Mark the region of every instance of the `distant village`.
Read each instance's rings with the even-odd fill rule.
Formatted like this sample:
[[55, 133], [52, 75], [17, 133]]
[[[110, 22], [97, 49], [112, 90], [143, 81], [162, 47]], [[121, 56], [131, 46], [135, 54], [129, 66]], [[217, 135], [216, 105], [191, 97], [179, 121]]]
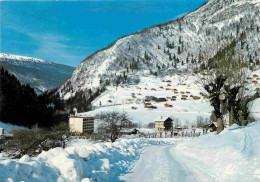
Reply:
[[[129, 120], [122, 120], [120, 124], [121, 129], [120, 131], [120, 135], [122, 136], [126, 135], [139, 134], [146, 136], [152, 135], [156, 138], [157, 136], [158, 138], [163, 136], [166, 137], [168, 136], [173, 137], [173, 136], [192, 137], [199, 136], [203, 134], [207, 134], [207, 132], [213, 132], [217, 130], [217, 124], [214, 122], [204, 125], [200, 127], [194, 126], [186, 127], [182, 127], [174, 121], [171, 117], [162, 116], [157, 119], [156, 119], [152, 122], [153, 124], [146, 132], [142, 132], [144, 128], [139, 128], [136, 124]], [[91, 134], [95, 132], [95, 118], [91, 116], [75, 116], [73, 115], [69, 117], [69, 129], [72, 134], [72, 135], [79, 136], [83, 136]], [[161, 134], [164, 133], [164, 135]]]

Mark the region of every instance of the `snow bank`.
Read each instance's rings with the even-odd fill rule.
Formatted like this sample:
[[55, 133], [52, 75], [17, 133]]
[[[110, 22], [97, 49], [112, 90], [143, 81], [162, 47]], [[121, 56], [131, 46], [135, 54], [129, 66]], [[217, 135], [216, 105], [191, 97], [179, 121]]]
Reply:
[[234, 182], [243, 181], [260, 181], [260, 122], [256, 122], [251, 124], [246, 127], [242, 127], [235, 125], [224, 130], [221, 134], [217, 135], [212, 133], [198, 138], [180, 143], [171, 151], [178, 155], [182, 162], [197, 170], [199, 173], [203, 172], [203, 174], [209, 176], [213, 179], [217, 179], [216, 181]]
[[174, 144], [174, 139], [143, 139], [138, 138], [134, 139], [122, 139], [114, 143], [88, 143], [82, 140], [75, 140], [67, 149], [55, 148], [43, 153], [33, 159], [26, 155], [18, 160], [6, 160], [0, 161], [0, 182], [11, 181], [60, 181], [74, 181], [72, 182], [81, 181], [118, 181], [118, 176], [126, 172], [136, 159], [138, 159], [142, 150], [152, 145], [158, 145], [158, 140], [162, 144]]

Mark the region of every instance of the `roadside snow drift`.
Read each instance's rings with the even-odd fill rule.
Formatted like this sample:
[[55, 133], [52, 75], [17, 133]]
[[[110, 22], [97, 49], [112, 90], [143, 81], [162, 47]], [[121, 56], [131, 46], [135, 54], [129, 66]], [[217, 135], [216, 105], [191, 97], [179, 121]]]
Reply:
[[172, 149], [172, 152], [179, 156], [179, 158], [182, 162], [186, 163], [189, 167], [194, 169], [196, 174], [202, 174], [215, 180], [211, 181], [230, 182], [255, 182], [260, 181], [260, 122], [250, 123], [247, 127], [241, 127], [237, 125], [234, 125], [224, 130], [221, 134], [217, 135], [211, 134], [202, 136], [193, 140], [185, 141], [180, 143]]
[[[64, 181], [68, 182], [87, 181], [117, 181], [120, 174], [126, 173], [135, 160], [139, 158], [141, 151], [149, 146], [158, 144], [158, 139], [150, 140], [137, 138], [135, 139], [122, 139], [114, 143], [99, 143], [93, 144], [89, 143], [85, 140], [76, 140], [71, 146], [66, 149], [58, 148], [53, 149], [46, 152], [42, 152], [39, 156], [32, 158], [26, 155], [18, 160], [4, 160], [0, 162], [0, 182], [11, 181], [39, 181], [46, 182], [57, 181], [61, 182]], [[174, 144], [173, 139], [160, 139], [160, 144]]]

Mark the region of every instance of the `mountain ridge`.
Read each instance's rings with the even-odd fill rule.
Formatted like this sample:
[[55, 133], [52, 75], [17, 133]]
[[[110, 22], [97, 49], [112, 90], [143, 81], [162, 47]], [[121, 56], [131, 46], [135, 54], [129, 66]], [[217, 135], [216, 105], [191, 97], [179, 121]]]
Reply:
[[136, 72], [148, 69], [152, 72], [162, 72], [163, 69], [166, 75], [170, 72], [186, 71], [193, 70], [196, 64], [200, 64], [200, 56], [205, 52], [212, 56], [225, 45], [229, 44], [243, 34], [245, 34], [245, 39], [238, 42], [236, 49], [244, 54], [247, 58], [258, 60], [260, 56], [255, 54], [259, 48], [258, 44], [259, 38], [255, 33], [259, 32], [260, 23], [259, 22], [259, 5], [260, 1], [238, 0], [231, 0], [221, 1], [211, 0], [204, 4], [199, 8], [178, 19], [152, 26], [129, 35], [121, 37], [108, 46], [85, 58], [74, 72], [72, 76], [65, 84], [60, 87], [60, 93], [66, 100], [80, 91], [86, 92], [90, 89], [93, 91], [106, 87], [107, 84], [111, 84], [130, 69], [134, 66], [135, 73]]
[[70, 77], [72, 73], [75, 68], [70, 66], [59, 64], [31, 57], [21, 56], [9, 54], [0, 53], [0, 66], [2, 66], [6, 69], [11, 73], [15, 75], [22, 84], [28, 84], [35, 89], [35, 91], [39, 94], [51, 89], [58, 87], [66, 81]]

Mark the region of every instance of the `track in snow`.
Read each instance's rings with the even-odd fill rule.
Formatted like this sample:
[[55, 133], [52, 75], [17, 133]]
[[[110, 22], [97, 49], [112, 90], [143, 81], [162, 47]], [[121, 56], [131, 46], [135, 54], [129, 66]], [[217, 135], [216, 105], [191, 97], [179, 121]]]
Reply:
[[139, 160], [135, 164], [128, 174], [120, 177], [120, 180], [130, 182], [185, 182], [194, 182], [198, 181], [190, 170], [182, 164], [177, 161], [169, 150], [174, 146], [152, 146], [144, 151]]

